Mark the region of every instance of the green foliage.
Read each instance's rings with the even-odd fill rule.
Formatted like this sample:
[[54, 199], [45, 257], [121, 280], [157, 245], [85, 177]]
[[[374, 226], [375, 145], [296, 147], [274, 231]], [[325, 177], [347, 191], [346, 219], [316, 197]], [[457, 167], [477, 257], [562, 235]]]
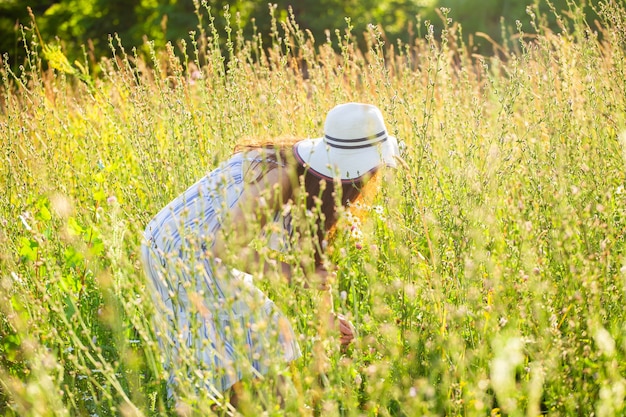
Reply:
[[[318, 44], [329, 41], [336, 42], [338, 36], [342, 38], [347, 18], [360, 46], [364, 45], [362, 34], [368, 32], [368, 25], [380, 25], [392, 44], [397, 39], [407, 42], [412, 40], [408, 38], [415, 33], [415, 16], [420, 13], [425, 14], [432, 12], [434, 4], [430, 4], [429, 7], [414, 1], [374, 1], [370, 0], [366, 1], [337, 2], [332, 0], [318, 1], [307, 0], [298, 2], [282, 1], [273, 3], [277, 6], [278, 20], [285, 20], [291, 13], [304, 31], [309, 31]], [[266, 4], [258, 2], [250, 15], [255, 18], [256, 24], [261, 33], [269, 33], [271, 25], [265, 12]]]
[[[18, 73], [4, 61], [0, 102], [0, 312], [0, 414], [9, 416], [106, 415], [204, 415], [211, 406], [218, 412], [227, 411], [205, 394], [192, 360], [175, 372], [181, 383], [179, 404], [168, 403], [161, 351], [156, 341], [153, 305], [138, 254], [144, 226], [155, 212], [226, 157], [241, 138], [318, 137], [328, 108], [350, 100], [376, 103], [383, 111], [390, 132], [405, 142], [399, 172], [381, 179], [382, 189], [373, 201], [365, 201], [339, 222], [327, 259], [339, 268], [330, 294], [288, 284], [278, 276], [267, 276], [262, 284], [294, 324], [304, 355], [287, 370], [276, 370], [287, 380], [291, 395], [280, 405], [271, 379], [245, 382], [241, 399], [249, 414], [287, 415], [593, 415], [624, 415], [626, 394], [625, 262], [626, 200], [626, 31], [626, 9], [614, 1], [596, 6], [600, 26], [587, 24], [584, 11], [569, 3], [569, 15], [558, 15], [556, 31], [550, 30], [541, 6], [534, 9], [537, 34], [528, 37], [525, 24], [492, 55], [477, 55], [457, 30], [454, 11], [442, 11], [442, 28], [428, 27], [410, 43], [391, 48], [380, 28], [365, 27], [365, 49], [352, 34], [362, 22], [352, 19], [342, 34], [317, 44], [294, 17], [275, 9], [269, 32], [247, 33], [243, 25], [231, 24], [220, 30], [217, 20], [236, 21], [236, 5], [225, 15], [198, 8], [197, 30], [181, 47], [187, 56], [156, 42], [138, 45], [146, 55], [124, 48], [120, 36], [109, 40], [112, 58], [98, 61], [98, 72], [90, 61], [73, 61], [62, 46], [28, 30], [24, 70]], [[343, 352], [325, 315], [332, 308], [352, 320], [359, 337]], [[372, 18], [383, 15], [383, 4], [369, 4]], [[308, 255], [303, 247], [291, 255], [296, 260]]]
[[[513, 46], [517, 22], [522, 24], [526, 33], [537, 33], [528, 9], [543, 20], [537, 23], [545, 30], [559, 30], [560, 18], [578, 5], [569, 0], [559, 0], [548, 2], [525, 0], [494, 0], [484, 1], [444, 0], [314, 1], [308, 0], [293, 2], [283, 0], [270, 3], [254, 1], [196, 0], [171, 0], [158, 2], [149, 0], [114, 1], [102, 0], [70, 0], [50, 1], [37, 0], [26, 5], [13, 1], [0, 2], [0, 53], [7, 53], [15, 72], [25, 59], [24, 42], [29, 43], [27, 29], [25, 35], [20, 27], [31, 28], [35, 18], [41, 31], [41, 41], [50, 44], [58, 41], [71, 63], [76, 60], [94, 63], [111, 54], [109, 38], [118, 37], [124, 41], [126, 50], [139, 49], [144, 59], [150, 52], [144, 41], [148, 38], [157, 49], [162, 49], [170, 42], [179, 56], [195, 52], [187, 42], [190, 32], [201, 34], [203, 24], [214, 19], [217, 26], [241, 28], [247, 39], [259, 34], [263, 45], [268, 46], [274, 41], [269, 37], [277, 20], [282, 21], [292, 15], [304, 34], [310, 34], [318, 45], [328, 42], [335, 43], [349, 27], [358, 47], [367, 47], [367, 34], [370, 25], [377, 25], [387, 45], [410, 44], [424, 33], [423, 21], [435, 26], [435, 33], [440, 33], [445, 25], [441, 20], [441, 9], [449, 9], [448, 16], [460, 25], [464, 40], [477, 52], [491, 54], [498, 44]], [[585, 17], [592, 23], [597, 17], [592, 6], [600, 2], [597, 0], [586, 2]], [[204, 55], [204, 46], [194, 50]], [[222, 18], [224, 10], [228, 10], [228, 17]]]
[[[8, 54], [14, 62], [23, 62], [25, 57], [24, 42], [20, 29], [20, 25], [28, 26], [31, 20], [26, 7], [23, 2], [12, 0], [4, 0], [0, 2], [0, 54]], [[42, 15], [50, 4], [50, 0], [34, 0], [27, 3], [36, 15]]]
[[[452, 20], [461, 24], [463, 33], [470, 37], [467, 41], [474, 50], [480, 53], [498, 53], [498, 48], [507, 47], [515, 47], [515, 37], [519, 35], [517, 26], [521, 25], [526, 34], [535, 34], [540, 31], [557, 31], [561, 29], [562, 17], [570, 14], [572, 10], [584, 11], [583, 17], [590, 23], [591, 28], [595, 30], [593, 22], [597, 17], [593, 9], [599, 2], [590, 1], [581, 3], [568, 0], [538, 1], [520, 0], [491, 0], [478, 3], [462, 0], [442, 0], [438, 2], [438, 7], [449, 9], [448, 15]], [[432, 19], [436, 26], [440, 25], [436, 19]]]

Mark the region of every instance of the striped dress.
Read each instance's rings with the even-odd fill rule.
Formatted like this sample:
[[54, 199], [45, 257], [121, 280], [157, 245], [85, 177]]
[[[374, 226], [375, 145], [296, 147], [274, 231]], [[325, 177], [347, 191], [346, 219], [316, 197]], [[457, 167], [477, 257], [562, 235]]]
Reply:
[[229, 212], [237, 203], [244, 189], [244, 168], [256, 161], [239, 152], [189, 188], [159, 212], [149, 223], [145, 230], [145, 241], [142, 247], [142, 257], [152, 290], [157, 313], [155, 322], [157, 337], [164, 356], [164, 364], [170, 375], [169, 391], [183, 381], [194, 380], [194, 386], [214, 392], [223, 392], [243, 377], [265, 375], [274, 367], [283, 367], [287, 362], [297, 359], [301, 354], [291, 324], [270, 299], [252, 284], [251, 276], [220, 264], [210, 254], [214, 239]]

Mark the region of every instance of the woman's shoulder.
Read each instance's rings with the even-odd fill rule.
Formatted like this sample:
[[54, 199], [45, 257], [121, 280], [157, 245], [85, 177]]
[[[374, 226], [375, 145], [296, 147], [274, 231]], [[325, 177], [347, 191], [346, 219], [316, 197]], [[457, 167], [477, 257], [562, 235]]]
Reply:
[[278, 148], [269, 146], [267, 147], [252, 147], [243, 149], [238, 151], [235, 155], [241, 155], [242, 159], [253, 161], [260, 160], [267, 160], [272, 161], [284, 159], [280, 156], [284, 154], [284, 150], [282, 148]]
[[288, 175], [284, 175], [289, 172], [293, 160], [288, 153], [290, 150], [279, 148], [263, 147], [245, 150], [247, 151], [242, 152], [243, 164], [242, 164], [244, 179], [245, 182], [250, 184], [257, 183], [268, 176], [268, 174], [272, 173], [281, 177]]

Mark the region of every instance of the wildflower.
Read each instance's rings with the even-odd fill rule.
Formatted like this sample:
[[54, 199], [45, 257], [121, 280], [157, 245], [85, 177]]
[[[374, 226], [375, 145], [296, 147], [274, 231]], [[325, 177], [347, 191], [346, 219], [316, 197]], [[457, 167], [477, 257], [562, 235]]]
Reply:
[[24, 283], [22, 279], [14, 272], [12, 270], [11, 275], [11, 276], [15, 282], [19, 284], [23, 284]]
[[98, 220], [99, 221], [104, 213], [104, 209], [100, 206], [101, 207], [97, 207], [95, 212], [96, 220]]
[[291, 212], [292, 208], [292, 206], [291, 202], [287, 202], [287, 203], [283, 205], [283, 208], [281, 214], [283, 217], [287, 217]]
[[202, 72], [196, 69], [189, 74], [189, 76], [188, 81], [190, 85], [195, 85], [197, 80], [201, 80], [203, 77], [203, 76]]
[[350, 238], [354, 241], [356, 249], [362, 249], [363, 245], [363, 234], [359, 227], [352, 225], [350, 233]]
[[361, 224], [360, 219], [356, 216], [349, 212], [346, 214], [346, 219], [348, 223], [349, 229], [349, 233], [350, 239], [354, 242], [357, 249], [362, 249], [363, 245], [363, 234], [361, 230]]
[[608, 357], [612, 357], [614, 354], [616, 349], [616, 345], [615, 341], [609, 332], [605, 328], [601, 327], [595, 331], [593, 336], [596, 343], [600, 351]]
[[350, 211], [346, 212], [346, 221], [349, 223], [347, 224], [353, 225], [359, 221], [357, 217], [355, 217]]
[[69, 198], [59, 193], [53, 195], [50, 199], [50, 204], [52, 209], [56, 215], [64, 219], [68, 219], [71, 215], [73, 210], [72, 204]]
[[49, 66], [63, 73], [70, 74], [76, 73], [76, 71], [69, 62], [67, 58], [61, 50], [60, 45], [54, 45], [44, 44], [42, 48], [43, 56], [48, 62]]
[[27, 220], [31, 217], [30, 214], [31, 213], [25, 212], [20, 215], [19, 214], [19, 218], [26, 229], [28, 231], [32, 231], [32, 227], [29, 224]]
[[377, 206], [372, 207], [373, 211], [375, 212], [378, 217], [378, 219], [384, 222], [386, 221], [385, 211], [384, 207], [380, 205], [375, 205]]
[[362, 382], [362, 378], [360, 374], [358, 373], [357, 373], [354, 378], [355, 385], [358, 387], [361, 386]]
[[363, 234], [359, 227], [353, 226], [352, 226], [350, 235], [353, 240], [359, 241], [363, 239]]

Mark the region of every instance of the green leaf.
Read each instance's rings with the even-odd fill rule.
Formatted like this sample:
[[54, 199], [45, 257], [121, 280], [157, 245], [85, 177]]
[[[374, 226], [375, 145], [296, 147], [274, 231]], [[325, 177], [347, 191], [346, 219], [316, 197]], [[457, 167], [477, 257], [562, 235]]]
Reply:
[[18, 252], [23, 261], [33, 261], [37, 259], [37, 249], [39, 245], [37, 241], [33, 239], [29, 239], [23, 236], [20, 240], [20, 248]]
[[85, 230], [84, 229], [77, 221], [74, 217], [70, 217], [68, 220], [68, 229], [71, 234], [75, 236], [79, 236], [83, 234]]
[[48, 221], [51, 219], [51, 214], [48, 208], [44, 205], [42, 205], [39, 210], [39, 211], [36, 216], [39, 220]]
[[106, 196], [104, 192], [101, 188], [97, 187], [94, 187], [93, 192], [93, 197], [95, 201], [100, 202], [104, 201], [106, 198]]
[[68, 320], [70, 319], [76, 314], [77, 310], [74, 301], [70, 295], [66, 293], [65, 300], [65, 313], [66, 317]]
[[104, 253], [104, 245], [103, 241], [99, 238], [94, 238], [89, 249], [89, 253], [94, 256], [98, 256]]
[[64, 257], [66, 265], [72, 268], [74, 268], [82, 265], [84, 258], [83, 254], [77, 251], [74, 247], [70, 246], [65, 249], [64, 253]]
[[19, 335], [11, 333], [5, 335], [0, 339], [2, 343], [0, 351], [1, 351], [7, 360], [13, 362], [17, 360], [20, 353], [20, 349], [21, 341]]

